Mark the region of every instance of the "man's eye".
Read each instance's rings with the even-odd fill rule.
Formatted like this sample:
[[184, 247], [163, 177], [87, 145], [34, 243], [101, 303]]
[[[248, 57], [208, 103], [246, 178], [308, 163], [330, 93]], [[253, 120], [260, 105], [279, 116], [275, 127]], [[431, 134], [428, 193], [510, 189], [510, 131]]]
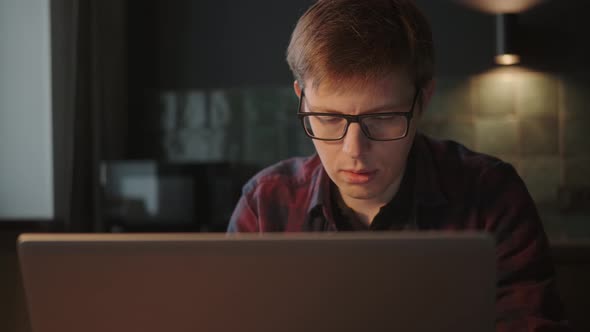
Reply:
[[394, 118], [396, 116], [394, 115], [378, 115], [380, 116], [376, 116], [375, 119], [380, 120], [390, 120]]
[[398, 116], [394, 115], [377, 115], [379, 116], [374, 116], [373, 119], [378, 120], [392, 120], [396, 118]]
[[323, 116], [319, 117], [319, 119], [322, 123], [331, 124], [339, 123], [342, 119], [343, 118], [337, 117], [326, 116]]

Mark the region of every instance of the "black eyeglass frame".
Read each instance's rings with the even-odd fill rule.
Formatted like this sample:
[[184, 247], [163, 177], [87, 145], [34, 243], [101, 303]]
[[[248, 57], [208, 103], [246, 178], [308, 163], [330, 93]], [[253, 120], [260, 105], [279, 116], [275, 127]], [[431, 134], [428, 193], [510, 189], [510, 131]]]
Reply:
[[[301, 108], [305, 94], [303, 88], [301, 91], [301, 95], [298, 102], [298, 110], [297, 115], [301, 122], [305, 133], [309, 138], [324, 141], [337, 141], [341, 140], [346, 136], [349, 127], [351, 123], [358, 123], [364, 135], [369, 139], [375, 141], [392, 141], [404, 139], [408, 134], [416, 103], [421, 92], [420, 88], [416, 86], [416, 91], [413, 99], [411, 108], [409, 112], [382, 112], [353, 115], [333, 113], [317, 112], [301, 112]], [[403, 136], [391, 139], [377, 139], [372, 137], [363, 126], [361, 121], [365, 118], [384, 116], [388, 116], [391, 115], [406, 117], [406, 128]], [[314, 115], [317, 116], [329, 116], [342, 118], [348, 120], [344, 131], [340, 138], [333, 139], [325, 139], [312, 136], [308, 131], [305, 125], [305, 117]]]

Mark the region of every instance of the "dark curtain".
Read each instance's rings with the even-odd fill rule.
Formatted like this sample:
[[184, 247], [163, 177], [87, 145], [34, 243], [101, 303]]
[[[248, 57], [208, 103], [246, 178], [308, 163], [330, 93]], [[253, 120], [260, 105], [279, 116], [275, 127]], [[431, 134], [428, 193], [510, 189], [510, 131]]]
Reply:
[[51, 0], [52, 30], [53, 105], [55, 214], [58, 221], [66, 231], [81, 232], [104, 231], [101, 221], [101, 202], [100, 169], [102, 161], [125, 158], [127, 143], [127, 95], [126, 2], [118, 0]]

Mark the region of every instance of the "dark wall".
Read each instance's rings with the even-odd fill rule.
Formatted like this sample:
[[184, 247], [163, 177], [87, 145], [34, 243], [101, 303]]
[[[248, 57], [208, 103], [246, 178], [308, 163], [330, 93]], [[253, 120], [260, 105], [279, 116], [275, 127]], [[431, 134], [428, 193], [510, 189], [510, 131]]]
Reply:
[[[590, 56], [590, 45], [585, 41], [590, 28], [586, 15], [590, 10], [590, 2], [583, 0], [547, 0], [519, 14], [519, 26], [517, 30], [518, 47], [522, 57], [522, 66], [553, 73], [572, 75], [589, 73], [590, 64], [587, 60]], [[495, 66], [493, 62], [495, 34], [494, 14], [475, 11], [450, 0], [441, 1], [417, 0], [418, 4], [430, 19], [432, 25], [438, 64], [438, 75], [443, 76], [466, 76], [480, 73]]]
[[476, 74], [491, 68], [494, 50], [494, 19], [491, 15], [469, 9], [450, 0], [441, 1], [417, 0], [418, 5], [430, 20], [432, 28], [435, 47], [437, 67], [437, 75], [444, 76], [463, 76]]
[[284, 59], [291, 32], [298, 18], [312, 2], [311, 0], [287, 1], [263, 0], [250, 1], [210, 0], [192, 1], [188, 0], [176, 1], [149, 0], [138, 3], [130, 3], [129, 16], [130, 65], [132, 86], [145, 85], [147, 80], [151, 86], [159, 89], [211, 88], [259, 85], [279, 85], [288, 84], [291, 76]]
[[[269, 0], [239, 1], [226, 0], [176, 1], [151, 0], [129, 4], [130, 85], [164, 89], [226, 88], [231, 87], [289, 85], [292, 78], [284, 58], [291, 32], [298, 18], [314, 0], [280, 1]], [[571, 72], [588, 71], [589, 65], [586, 60], [590, 54], [590, 47], [584, 41], [589, 29], [585, 15], [589, 12], [590, 2], [582, 0], [548, 0], [520, 15], [521, 46], [525, 65], [556, 72]], [[431, 20], [437, 54], [438, 74], [442, 76], [456, 76], [477, 74], [493, 66], [494, 40], [494, 18], [492, 14], [475, 11], [450, 0], [441, 1], [417, 0], [418, 4]]]
[[569, 76], [585, 77], [590, 71], [590, 45], [587, 41], [590, 30], [590, 24], [587, 16], [590, 11], [590, 2], [583, 0], [548, 0], [521, 15], [521, 30], [522, 52], [526, 65], [544, 71], [555, 73], [563, 73]]
[[[314, 0], [283, 1], [263, 0], [248, 1], [214, 0], [192, 1], [188, 0], [176, 1], [148, 0], [140, 4], [130, 3], [129, 13], [130, 77], [130, 88], [141, 86], [148, 88], [171, 89], [227, 88], [232, 87], [289, 85], [292, 77], [285, 60], [285, 53], [291, 33], [299, 17]], [[432, 22], [440, 75], [472, 74], [490, 68], [494, 46], [492, 42], [494, 37], [493, 16], [468, 9], [451, 1], [432, 1], [422, 0], [417, 2]]]

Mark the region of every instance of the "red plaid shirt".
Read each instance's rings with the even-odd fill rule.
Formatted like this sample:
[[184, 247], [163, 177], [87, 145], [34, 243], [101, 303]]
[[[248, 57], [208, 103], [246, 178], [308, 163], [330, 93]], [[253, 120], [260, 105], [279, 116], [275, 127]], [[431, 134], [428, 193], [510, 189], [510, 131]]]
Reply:
[[[497, 263], [497, 331], [569, 331], [555, 287], [554, 269], [550, 256], [548, 242], [535, 206], [523, 182], [511, 165], [489, 156], [473, 152], [452, 141], [437, 141], [422, 135], [417, 135], [412, 149], [415, 171], [413, 194], [414, 215], [413, 222], [419, 230], [473, 230], [484, 231], [494, 234], [496, 241]], [[330, 196], [331, 183], [317, 155], [307, 158], [295, 158], [281, 162], [262, 171], [248, 182], [230, 220], [228, 232], [275, 232], [338, 231], [337, 224], [334, 220], [334, 207]]]

